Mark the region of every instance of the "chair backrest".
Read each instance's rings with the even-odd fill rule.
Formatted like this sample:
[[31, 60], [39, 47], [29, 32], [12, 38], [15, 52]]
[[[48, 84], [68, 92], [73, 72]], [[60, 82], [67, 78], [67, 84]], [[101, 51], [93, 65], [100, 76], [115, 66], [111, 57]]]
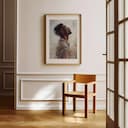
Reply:
[[96, 75], [92, 74], [74, 74], [74, 80], [79, 83], [87, 83], [96, 81]]

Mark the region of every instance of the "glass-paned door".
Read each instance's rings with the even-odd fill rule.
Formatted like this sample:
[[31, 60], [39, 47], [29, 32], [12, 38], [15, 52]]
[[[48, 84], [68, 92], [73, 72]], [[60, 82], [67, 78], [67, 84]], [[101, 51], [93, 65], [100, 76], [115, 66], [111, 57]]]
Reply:
[[119, 28], [118, 35], [118, 55], [119, 53], [118, 60], [118, 71], [119, 69], [118, 76], [119, 83], [118, 86], [118, 118], [119, 116], [118, 121], [119, 128], [128, 128], [128, 120], [127, 122], [128, 116], [128, 0], [118, 0], [118, 30]]
[[107, 0], [106, 3], [106, 23], [107, 21], [106, 28], [106, 41], [107, 55], [106, 59], [107, 73], [107, 82], [106, 86], [107, 94], [107, 106], [106, 104], [107, 110], [106, 114], [107, 120], [106, 127], [109, 128], [128, 128], [128, 120], [127, 122], [128, 116], [128, 0]]
[[107, 115], [107, 119], [106, 126], [107, 128], [114, 127], [114, 122], [115, 118], [114, 111], [115, 102], [114, 104], [115, 94], [115, 85], [114, 87], [115, 83], [115, 34], [114, 17], [115, 13], [114, 8], [114, 0], [107, 0], [106, 3], [106, 17], [107, 15], [106, 20], [107, 24], [106, 25], [106, 51], [107, 55], [106, 59], [107, 79], [106, 90], [107, 98], [106, 96], [107, 100], [107, 106], [106, 104], [107, 109], [106, 114]]

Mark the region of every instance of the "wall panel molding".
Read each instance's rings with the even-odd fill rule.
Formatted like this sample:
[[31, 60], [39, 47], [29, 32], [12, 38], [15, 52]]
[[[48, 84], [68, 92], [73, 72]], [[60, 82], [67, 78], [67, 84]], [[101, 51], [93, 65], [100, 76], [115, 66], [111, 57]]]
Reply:
[[[53, 109], [57, 110], [62, 108], [61, 103], [62, 105], [62, 82], [66, 80], [71, 80], [73, 75], [74, 74], [62, 73], [47, 74], [49, 73], [45, 74], [18, 74], [17, 77], [16, 96], [16, 109], [19, 110], [39, 110], [37, 109], [44, 110], [53, 110]], [[105, 110], [105, 100], [106, 102], [105, 92], [103, 92], [104, 91], [105, 91], [106, 84], [105, 75], [100, 75], [97, 75], [97, 93], [98, 91], [97, 100], [97, 109]], [[72, 104], [71, 99], [67, 99], [67, 109], [71, 109], [72, 108], [71, 105]], [[83, 104], [82, 106], [83, 101], [81, 99], [77, 101], [78, 102], [78, 109], [82, 109]], [[89, 108], [91, 108], [92, 100], [93, 99], [89, 99]], [[49, 97], [52, 93], [53, 97]], [[29, 92], [30, 94], [30, 95], [28, 94]], [[54, 96], [55, 94], [55, 98]], [[102, 92], [101, 91], [102, 89]]]
[[2, 51], [3, 49], [2, 60], [3, 58], [2, 62], [8, 62], [5, 58], [5, 0], [3, 0], [3, 46]]
[[14, 66], [9, 66], [3, 65], [1, 66], [0, 64], [0, 68], [3, 69], [14, 69]]
[[[30, 83], [30, 85], [27, 85], [31, 88], [30, 89], [34, 86], [37, 87], [38, 85], [37, 84], [41, 82], [43, 87], [44, 86], [46, 85], [43, 85], [44, 83], [48, 85], [52, 83], [52, 85], [50, 85], [51, 87], [56, 85], [53, 84], [57, 83], [56, 84], [58, 83], [59, 85], [57, 86], [61, 86], [63, 81], [67, 80], [66, 78], [65, 80], [59, 79], [29, 79], [25, 78], [27, 79], [20, 79], [20, 83], [19, 92], [20, 96], [18, 97], [21, 99], [19, 99], [22, 103], [22, 101], [33, 102], [34, 100], [34, 102], [38, 101], [36, 102], [43, 101], [60, 101], [61, 99], [61, 97], [54, 98], [50, 98], [46, 97], [49, 99], [46, 99], [38, 97], [38, 99], [36, 98], [32, 98], [34, 97], [29, 98], [24, 96], [25, 84], [23, 83], [27, 82], [25, 83]], [[50, 91], [50, 89], [51, 88], [48, 88], [49, 90], [46, 91]], [[31, 84], [32, 82], [32, 86]], [[43, 95], [43, 92], [42, 93]]]
[[16, 8], [17, 10], [16, 4], [16, 0], [0, 0], [0, 34], [0, 95], [5, 96], [13, 96], [14, 94], [14, 81], [15, 63], [15, 59], [14, 55], [16, 42]]
[[[71, 75], [75, 74], [72, 72], [66, 73], [68, 72], [56, 72], [52, 73], [44, 72], [17, 72], [17, 75]], [[96, 74], [97, 76], [101, 76], [102, 77], [107, 75], [104, 73], [95, 73], [87, 72], [86, 74]], [[77, 74], [82, 74], [81, 72], [77, 72]], [[86, 73], [82, 73], [84, 74]]]
[[[3, 0], [3, 46], [2, 44], [3, 48], [3, 50], [2, 54], [3, 52], [2, 57], [2, 62], [5, 63], [13, 63], [16, 61], [13, 59], [7, 59], [6, 56], [6, 45], [5, 47], [6, 43], [6, 37], [7, 39], [6, 34], [6, 28], [5, 30], [6, 26], [6, 0]], [[13, 2], [12, 0], [11, 2]], [[11, 27], [11, 26], [10, 25], [10, 27]]]
[[[6, 85], [10, 85], [11, 83], [10, 84], [6, 84], [7, 80], [6, 80], [7, 75], [11, 74], [11, 77], [13, 77], [14, 73], [13, 71], [3, 71], [3, 83], [2, 86], [3, 86], [3, 90], [13, 90], [15, 88], [10, 86], [10, 87], [6, 87]], [[10, 80], [13, 81], [13, 80]], [[11, 79], [12, 79], [12, 78]], [[12, 84], [13, 84], [13, 83]]]
[[[62, 102], [60, 101], [49, 101], [45, 102], [39, 101], [41, 102], [25, 102], [21, 104], [18, 104], [16, 108], [16, 110], [62, 110]], [[105, 110], [106, 108], [106, 104], [105, 100], [97, 100], [96, 103], [97, 103], [96, 110]], [[84, 107], [83, 102], [84, 101], [78, 101], [77, 104], [77, 110], [83, 110]], [[67, 110], [72, 110], [72, 103], [67, 102], [66, 106]], [[92, 101], [89, 101], [89, 110], [92, 110]]]

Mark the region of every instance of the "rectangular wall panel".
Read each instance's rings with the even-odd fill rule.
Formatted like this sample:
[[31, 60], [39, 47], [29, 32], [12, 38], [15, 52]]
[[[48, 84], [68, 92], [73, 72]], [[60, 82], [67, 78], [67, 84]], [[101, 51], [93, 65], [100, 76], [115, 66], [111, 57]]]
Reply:
[[3, 6], [2, 1], [3, 0], [0, 0], [0, 64], [1, 66], [2, 54], [2, 49], [3, 35], [3, 11], [2, 4]]
[[3, 0], [3, 61], [6, 62], [14, 62], [14, 46], [15, 42], [14, 44], [15, 39], [14, 41], [15, 37], [15, 24], [16, 26], [15, 21], [15, 7], [14, 0], [13, 1], [11, 0], [12, 1], [8, 0]]
[[12, 68], [10, 69], [3, 68], [5, 69], [0, 68], [0, 95], [5, 96], [15, 95], [13, 94], [14, 92], [13, 93], [14, 90], [14, 73]]
[[[14, 79], [15, 61], [14, 54], [16, 42], [16, 23], [16, 0], [0, 0], [0, 85], [0, 95], [4, 96], [8, 96], [12, 95], [13, 97], [14, 93]], [[12, 102], [14, 101], [9, 101]]]
[[3, 89], [8, 90], [10, 90], [14, 89], [14, 72], [12, 71], [8, 72], [10, 71], [4, 71], [3, 74]]
[[[39, 80], [37, 79], [33, 80], [35, 79], [31, 80], [27, 79], [25, 80], [21, 80], [21, 84], [20, 86], [21, 86], [19, 90], [21, 92], [19, 92], [21, 95], [21, 99], [19, 100], [23, 101], [28, 100], [34, 101], [45, 100], [61, 100], [62, 98], [62, 82], [57, 81], [59, 82], [57, 82], [53, 80], [54, 81]], [[27, 93], [30, 92], [32, 93]]]

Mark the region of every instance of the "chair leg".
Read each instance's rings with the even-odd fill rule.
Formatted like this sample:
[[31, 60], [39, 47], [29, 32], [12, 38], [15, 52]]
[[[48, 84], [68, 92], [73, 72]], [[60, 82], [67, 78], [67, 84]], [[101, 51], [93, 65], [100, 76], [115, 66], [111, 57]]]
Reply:
[[63, 99], [63, 103], [62, 107], [63, 105], [62, 110], [62, 114], [65, 115], [66, 103], [66, 97], [64, 95]]
[[64, 95], [65, 87], [63, 82], [63, 84], [62, 88], [63, 86], [62, 91], [62, 115], [65, 115], [66, 103], [66, 96]]
[[93, 96], [93, 113], [95, 113], [96, 109], [96, 96]]
[[[73, 111], [76, 111], [76, 99], [77, 98], [73, 97]], [[74, 83], [73, 86], [73, 91], [76, 91], [76, 83]]]
[[85, 85], [85, 118], [87, 118], [88, 110], [88, 100], [87, 89], [87, 85]]
[[76, 99], [77, 98], [73, 97], [73, 110], [75, 113], [76, 109]]
[[[93, 113], [95, 113], [96, 109], [96, 96], [93, 96]], [[93, 84], [93, 93], [96, 93], [96, 84]]]

